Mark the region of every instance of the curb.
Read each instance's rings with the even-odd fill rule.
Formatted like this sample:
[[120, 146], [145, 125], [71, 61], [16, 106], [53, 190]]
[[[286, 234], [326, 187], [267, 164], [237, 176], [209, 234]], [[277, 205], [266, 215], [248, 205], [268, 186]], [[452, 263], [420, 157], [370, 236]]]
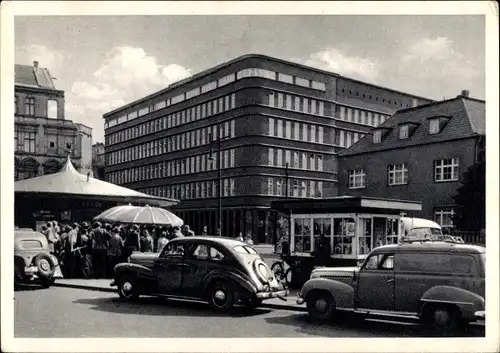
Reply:
[[[54, 287], [59, 287], [76, 289], [80, 289], [94, 291], [113, 293], [118, 292], [113, 288], [107, 288], [95, 286], [64, 283], [57, 283], [57, 282], [52, 285]], [[307, 312], [307, 309], [304, 307], [300, 307], [292, 305], [283, 304], [283, 305], [267, 303], [263, 302], [259, 307], [266, 308], [281, 310], [286, 310], [302, 312]]]

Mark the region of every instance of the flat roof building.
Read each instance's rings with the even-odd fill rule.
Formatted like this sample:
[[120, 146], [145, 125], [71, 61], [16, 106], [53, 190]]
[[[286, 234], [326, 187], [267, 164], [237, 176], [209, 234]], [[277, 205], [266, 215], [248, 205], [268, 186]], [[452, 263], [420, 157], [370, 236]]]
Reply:
[[[318, 198], [338, 196], [338, 153], [355, 143], [399, 109], [428, 103], [432, 100], [351, 79], [337, 74], [262, 55], [242, 56], [171, 85], [160, 91], [105, 114], [105, 180], [147, 193], [181, 200], [174, 210], [198, 235], [206, 225], [210, 234], [216, 234], [219, 180], [217, 168], [221, 164], [222, 235], [231, 236], [251, 234], [256, 243], [272, 242], [283, 223], [280, 214], [269, 208], [272, 201], [286, 198]], [[218, 161], [214, 140], [225, 136], [221, 143], [221, 157]]]

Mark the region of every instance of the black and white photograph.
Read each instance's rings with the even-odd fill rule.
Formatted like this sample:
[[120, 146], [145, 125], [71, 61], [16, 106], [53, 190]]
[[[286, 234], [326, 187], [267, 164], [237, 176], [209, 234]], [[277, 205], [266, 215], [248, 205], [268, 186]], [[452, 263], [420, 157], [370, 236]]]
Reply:
[[2, 351], [9, 352], [150, 352], [281, 352], [304, 351], [423, 352], [499, 351], [498, 133], [498, 3], [484, 1], [468, 2], [286, 2], [135, 2], [6, 1], [2, 3], [1, 115]]

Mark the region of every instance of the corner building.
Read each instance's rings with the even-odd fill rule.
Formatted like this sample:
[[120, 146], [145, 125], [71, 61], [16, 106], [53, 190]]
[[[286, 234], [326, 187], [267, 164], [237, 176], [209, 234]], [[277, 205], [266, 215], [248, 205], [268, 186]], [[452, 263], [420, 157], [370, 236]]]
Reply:
[[[251, 234], [255, 243], [272, 243], [275, 239], [280, 215], [270, 208], [271, 201], [285, 198], [288, 189], [288, 198], [322, 198], [338, 196], [338, 170], [337, 153], [355, 143], [399, 109], [427, 103], [431, 100], [361, 82], [328, 72], [261, 55], [245, 55], [171, 85], [165, 89], [105, 114], [105, 179], [111, 182], [154, 195], [175, 198], [182, 201], [173, 209], [198, 235], [206, 224], [209, 234], [215, 234], [217, 225], [218, 192], [219, 182], [217, 168], [221, 162], [222, 235], [235, 237], [239, 232]], [[228, 137], [221, 142], [221, 159], [210, 159], [210, 149], [218, 146], [212, 141], [220, 136]]]

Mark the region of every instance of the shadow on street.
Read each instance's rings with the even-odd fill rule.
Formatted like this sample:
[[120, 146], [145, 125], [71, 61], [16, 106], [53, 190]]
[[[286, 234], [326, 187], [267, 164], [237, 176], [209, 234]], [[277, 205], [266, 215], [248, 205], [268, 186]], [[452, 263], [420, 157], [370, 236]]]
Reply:
[[34, 283], [17, 283], [15, 284], [14, 285], [14, 290], [15, 292], [22, 291], [26, 291], [43, 290], [50, 289], [45, 287], [40, 284]]
[[[286, 316], [265, 318], [266, 322], [270, 324], [276, 324], [290, 326], [296, 326], [295, 330], [299, 333], [325, 337], [325, 330], [329, 330], [337, 335], [338, 333], [344, 331], [348, 337], [350, 332], [357, 332], [351, 336], [359, 336], [366, 333], [366, 336], [409, 337], [442, 337], [423, 325], [416, 324], [410, 325], [394, 322], [392, 323], [386, 322], [365, 320], [358, 316], [351, 314], [343, 314], [337, 318], [329, 322], [321, 323], [316, 323], [311, 321], [306, 313], [299, 313]], [[484, 327], [472, 326], [467, 326], [458, 333], [450, 337], [485, 337], [485, 332]], [[317, 330], [320, 326], [324, 330]]]
[[141, 315], [179, 316], [198, 317], [248, 317], [266, 314], [272, 311], [265, 309], [257, 309], [251, 310], [244, 307], [234, 307], [231, 313], [215, 313], [207, 303], [186, 301], [157, 297], [141, 297], [135, 302], [124, 302], [117, 298], [108, 298], [77, 299], [74, 303], [86, 305], [90, 305], [92, 310], [102, 311], [115, 313]]

